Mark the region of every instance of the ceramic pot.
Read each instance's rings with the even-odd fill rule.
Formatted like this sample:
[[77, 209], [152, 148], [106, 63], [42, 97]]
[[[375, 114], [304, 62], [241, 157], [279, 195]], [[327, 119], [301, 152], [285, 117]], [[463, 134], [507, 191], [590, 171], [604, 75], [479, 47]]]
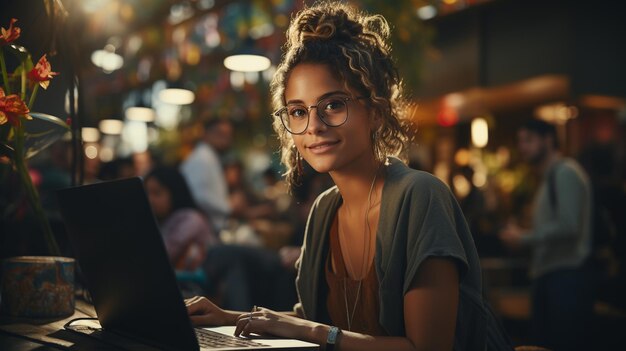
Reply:
[[74, 294], [74, 282], [75, 262], [74, 258], [46, 256], [22, 256], [5, 259], [2, 263], [1, 301], [0, 308], [3, 314], [16, 317], [25, 317], [29, 318], [38, 317], [47, 318], [67, 316], [73, 314], [75, 305]]

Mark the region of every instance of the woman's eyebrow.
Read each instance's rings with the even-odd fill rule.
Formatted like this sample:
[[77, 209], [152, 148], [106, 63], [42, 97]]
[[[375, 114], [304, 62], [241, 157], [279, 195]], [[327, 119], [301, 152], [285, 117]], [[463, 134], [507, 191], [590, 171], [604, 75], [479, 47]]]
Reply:
[[[328, 92], [318, 97], [316, 101], [318, 102], [328, 97], [335, 95], [350, 95], [344, 91], [338, 90], [334, 91]], [[297, 99], [292, 99], [287, 101], [287, 104], [304, 104], [303, 100]]]

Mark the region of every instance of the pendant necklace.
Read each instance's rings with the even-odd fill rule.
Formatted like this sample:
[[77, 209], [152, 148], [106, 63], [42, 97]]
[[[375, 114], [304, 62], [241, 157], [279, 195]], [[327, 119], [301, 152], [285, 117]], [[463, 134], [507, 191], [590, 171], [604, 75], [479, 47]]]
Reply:
[[[348, 331], [352, 331], [352, 322], [355, 314], [359, 299], [362, 285], [363, 281], [366, 277], [361, 278], [358, 284], [357, 291], [354, 304], [352, 309], [352, 313], [350, 313], [349, 308], [347, 296], [347, 273], [343, 280], [344, 290], [344, 299], [346, 311], [346, 315], [348, 327]], [[368, 206], [366, 210], [365, 217], [365, 221], [367, 233], [367, 239], [368, 243], [367, 248], [369, 254], [370, 243], [371, 229], [369, 221], [369, 214], [371, 207], [371, 198], [377, 176], [380, 169], [380, 165], [376, 172], [370, 187], [368, 195]], [[366, 262], [364, 254], [364, 260]]]

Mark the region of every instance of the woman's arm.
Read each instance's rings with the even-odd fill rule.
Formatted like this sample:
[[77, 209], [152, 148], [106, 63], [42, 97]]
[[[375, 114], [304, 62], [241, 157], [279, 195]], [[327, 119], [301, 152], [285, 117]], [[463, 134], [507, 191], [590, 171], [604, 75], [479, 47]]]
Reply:
[[235, 325], [238, 317], [245, 312], [223, 310], [206, 298], [201, 296], [196, 296], [185, 300], [185, 303], [190, 320], [194, 326], [216, 326]]
[[[384, 349], [395, 350], [451, 350], [453, 346], [459, 293], [458, 274], [457, 268], [452, 260], [440, 258], [429, 258], [422, 263], [412, 283], [412, 289], [404, 296], [404, 318], [407, 337], [377, 337], [347, 331], [343, 331], [337, 342], [335, 349], [344, 351], [355, 350], [380, 350]], [[264, 309], [259, 311], [251, 314], [247, 313], [240, 315], [237, 321], [236, 335], [253, 333], [277, 335], [283, 337], [299, 339], [325, 345], [330, 326], [309, 321]]]
[[[199, 296], [195, 296], [184, 301], [191, 321], [194, 326], [215, 326], [236, 325], [237, 321], [240, 316], [249, 316], [249, 312], [236, 311], [226, 310], [222, 309], [205, 297]], [[303, 317], [294, 311], [279, 312], [279, 314], [300, 319]]]
[[452, 350], [455, 332], [457, 312], [459, 297], [459, 278], [458, 269], [453, 259], [439, 258], [427, 258], [420, 266], [408, 292], [404, 298], [404, 315], [406, 334], [417, 350]]

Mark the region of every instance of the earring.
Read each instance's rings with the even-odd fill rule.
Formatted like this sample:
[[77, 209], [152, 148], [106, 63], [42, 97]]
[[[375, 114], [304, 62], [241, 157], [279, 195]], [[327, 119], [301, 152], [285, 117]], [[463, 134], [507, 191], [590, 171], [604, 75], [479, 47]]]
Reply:
[[304, 170], [303, 169], [302, 161], [302, 157], [296, 147], [295, 151], [296, 163], [296, 169], [297, 173], [299, 176], [303, 174]]

